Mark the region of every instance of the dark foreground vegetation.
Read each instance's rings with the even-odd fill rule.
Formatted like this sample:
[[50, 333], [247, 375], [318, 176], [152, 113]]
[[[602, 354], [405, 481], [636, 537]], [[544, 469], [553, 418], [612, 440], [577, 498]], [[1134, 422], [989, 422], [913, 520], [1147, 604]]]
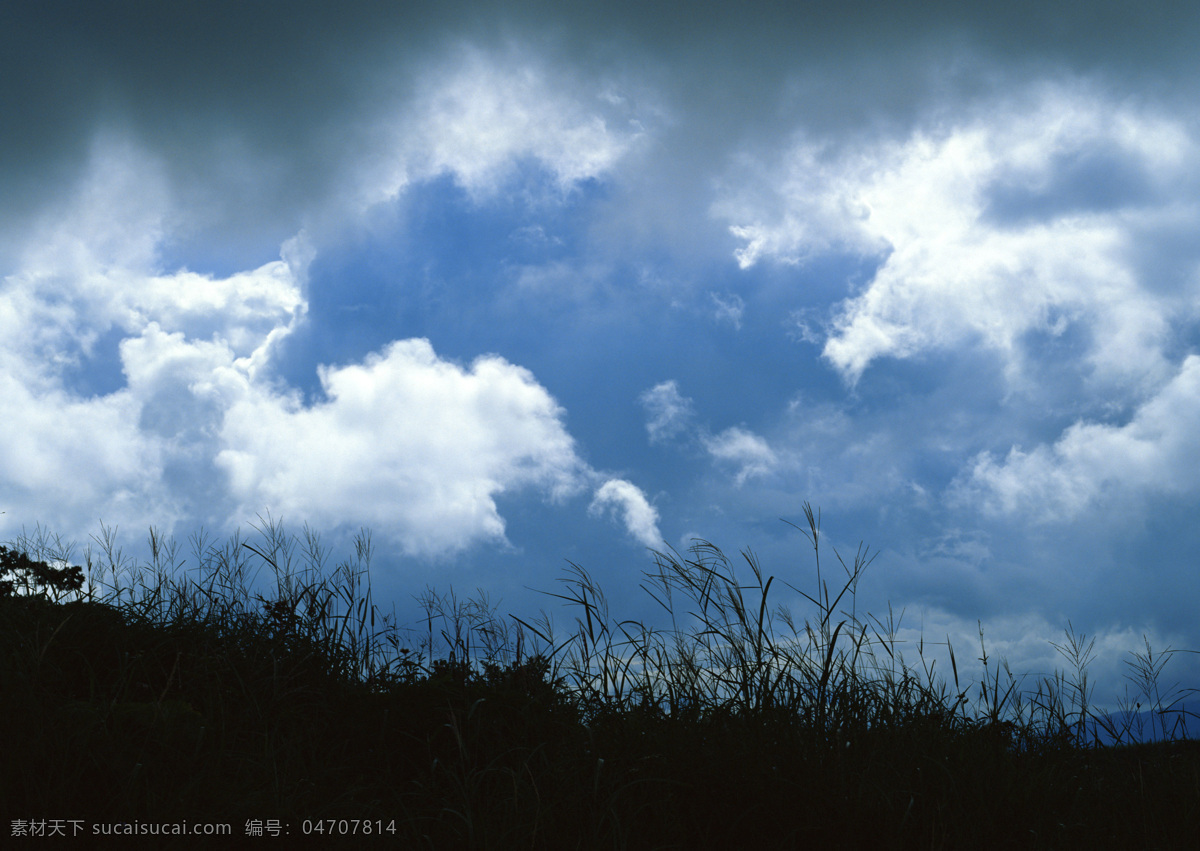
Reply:
[[[1100, 747], [1098, 740], [1134, 741], [1134, 715], [1121, 723], [1091, 713], [1086, 675], [1092, 645], [1070, 630], [1061, 648], [1071, 671], [1026, 687], [982, 648], [983, 676], [968, 685], [951, 650], [949, 671], [936, 673], [919, 646], [914, 660], [902, 658], [894, 619], [856, 613], [854, 595], [869, 557], [822, 565], [819, 520], [805, 506], [816, 577], [772, 577], [749, 552], [735, 564], [710, 543], [660, 555], [642, 587], [664, 606], [664, 630], [616, 620], [586, 570], [573, 565], [555, 594], [574, 623], [558, 635], [550, 619], [501, 618], [482, 600], [425, 593], [426, 620], [412, 633], [380, 614], [370, 597], [370, 537], [360, 535], [354, 557], [331, 570], [316, 536], [291, 537], [267, 521], [253, 541], [193, 539], [190, 564], [152, 531], [148, 561], [127, 561], [104, 532], [77, 567], [43, 536], [0, 549], [0, 715], [5, 725], [0, 791], [7, 847], [75, 844], [81, 847], [299, 847], [719, 849], [746, 848], [1200, 848], [1200, 744], [1187, 738], [1188, 711], [1156, 688], [1164, 657], [1132, 654], [1132, 678], [1166, 742]], [[230, 824], [232, 837], [93, 836], [104, 824], [127, 823], [137, 830], [181, 822]], [[783, 586], [812, 608], [805, 620], [768, 601]], [[18, 832], [43, 830], [56, 819], [77, 839], [7, 839]]]

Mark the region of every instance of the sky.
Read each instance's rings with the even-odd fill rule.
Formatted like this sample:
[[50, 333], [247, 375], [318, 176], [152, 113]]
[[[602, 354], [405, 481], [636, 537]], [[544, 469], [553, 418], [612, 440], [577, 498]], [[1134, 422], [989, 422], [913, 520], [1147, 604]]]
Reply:
[[[989, 652], [1032, 680], [1066, 664], [1053, 648], [1068, 627], [1097, 640], [1090, 674], [1101, 703], [1123, 693], [1129, 651], [1200, 650], [1200, 74], [1200, 10], [1175, 3], [829, 3], [294, 2], [96, 3], [48, 1], [0, 8], [0, 516], [0, 539], [44, 528], [86, 547], [104, 524], [135, 552], [151, 526], [183, 543], [200, 528], [220, 536], [272, 519], [317, 530], [338, 559], [360, 528], [373, 533], [375, 598], [410, 613], [424, 588], [486, 593], [501, 614], [572, 616], [546, 597], [571, 561], [592, 573], [617, 614], [653, 622], [658, 606], [639, 588], [658, 551], [706, 538], [733, 555], [750, 547], [770, 574], [812, 593], [813, 550], [798, 531], [806, 501], [821, 510], [825, 576], [864, 543], [876, 556], [859, 586], [859, 609], [902, 612], [906, 637], [953, 643], [960, 662], [978, 657], [981, 625]], [[1200, 655], [1179, 652], [1160, 685], [1200, 686]], [[775, 600], [807, 612], [796, 593]]]

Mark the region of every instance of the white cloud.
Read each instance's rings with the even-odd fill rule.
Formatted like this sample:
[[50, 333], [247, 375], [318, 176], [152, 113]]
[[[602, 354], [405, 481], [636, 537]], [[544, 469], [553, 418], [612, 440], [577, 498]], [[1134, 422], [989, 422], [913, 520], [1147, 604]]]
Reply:
[[[556, 499], [578, 492], [594, 474], [578, 458], [557, 404], [528, 371], [493, 355], [479, 358], [467, 369], [438, 358], [426, 339], [398, 341], [360, 364], [319, 368], [326, 400], [308, 406], [276, 382], [270, 370], [278, 343], [295, 329], [308, 310], [303, 288], [313, 251], [302, 234], [284, 244], [281, 259], [224, 277], [161, 269], [158, 250], [172, 216], [169, 186], [153, 167], [138, 168], [139, 151], [104, 139], [72, 202], [46, 219], [0, 293], [0, 355], [7, 414], [0, 426], [0, 497], [72, 535], [91, 526], [100, 514], [107, 522], [165, 527], [196, 510], [209, 521], [239, 520], [264, 509], [326, 526], [367, 523], [412, 553], [430, 554], [458, 550], [477, 541], [504, 541], [504, 524], [494, 500], [502, 493], [529, 488]], [[72, 382], [90, 367], [99, 345], [116, 346], [125, 384], [87, 397]]]
[[723, 297], [714, 292], [709, 294], [715, 309], [715, 316], [718, 321], [730, 321], [736, 330], [740, 330], [745, 306], [744, 300], [736, 294], [729, 294]]
[[79, 399], [59, 390], [32, 390], [5, 370], [0, 377], [0, 395], [4, 400], [4, 416], [0, 418], [0, 497], [8, 507], [8, 519], [17, 520], [13, 507], [46, 523], [90, 524], [101, 518], [110, 523], [171, 523], [173, 511], [167, 495], [160, 482], [163, 449], [160, 442], [143, 434], [138, 428], [139, 402], [131, 393], [121, 392], [94, 399]]
[[494, 500], [499, 494], [529, 486], [561, 498], [577, 490], [584, 469], [561, 422], [562, 410], [527, 370], [494, 356], [480, 357], [467, 369], [439, 358], [426, 339], [397, 341], [359, 365], [320, 368], [320, 379], [328, 400], [305, 408], [297, 399], [253, 389], [229, 407], [224, 419], [217, 463], [228, 472], [233, 492], [246, 509], [267, 504], [274, 511], [332, 526], [352, 519], [381, 529], [398, 539], [408, 552], [427, 554], [458, 550], [477, 541], [503, 541], [505, 527]]
[[827, 148], [802, 139], [763, 181], [774, 189], [732, 193], [714, 208], [745, 244], [736, 255], [744, 268], [766, 258], [795, 264], [814, 254], [843, 251], [879, 257], [881, 263], [863, 293], [847, 299], [836, 313], [823, 355], [852, 383], [878, 357], [908, 357], [922, 351], [982, 342], [1005, 357], [1011, 380], [1019, 380], [1029, 331], [1057, 335], [1076, 325], [1093, 337], [1085, 362], [1100, 385], [1128, 389], [1163, 380], [1171, 368], [1163, 354], [1179, 304], [1158, 294], [1162, 282], [1140, 280], [1132, 254], [1144, 218], [1194, 221], [1196, 204], [1191, 179], [1200, 149], [1181, 124], [1114, 102], [1081, 87], [1049, 86], [1009, 102], [987, 104], [974, 117], [902, 140], [861, 143], [831, 154]]
[[301, 289], [311, 254], [302, 234], [283, 245], [283, 258], [221, 279], [181, 269], [164, 273], [159, 267], [158, 249], [175, 214], [169, 186], [150, 155], [125, 141], [101, 135], [95, 143], [90, 165], [67, 206], [51, 210], [33, 233], [16, 272], [7, 278], [0, 306], [0, 332], [24, 328], [25, 334], [5, 334], [5, 349], [19, 353], [29, 367], [38, 361], [42, 372], [57, 373], [87, 358], [99, 337], [112, 329], [136, 335], [153, 322], [169, 332], [180, 331], [191, 337], [219, 338], [242, 356], [251, 356], [273, 330], [290, 327], [307, 309]]
[[681, 395], [676, 381], [670, 380], [661, 383], [643, 392], [639, 398], [648, 415], [646, 426], [650, 442], [655, 443], [669, 440], [686, 428], [693, 414], [692, 400]]
[[391, 151], [365, 180], [364, 200], [369, 204], [395, 197], [411, 182], [449, 173], [471, 194], [481, 196], [494, 193], [522, 160], [534, 160], [551, 174], [563, 192], [578, 182], [605, 175], [628, 151], [644, 130], [621, 98], [612, 98], [610, 88], [575, 84], [520, 51], [490, 52], [464, 46], [430, 67], [421, 78], [415, 100], [381, 133]]
[[[220, 415], [194, 391], [198, 381], [212, 379], [214, 369], [252, 371], [265, 362], [274, 343], [298, 321], [305, 307], [300, 287], [307, 258], [299, 241], [285, 246], [286, 259], [222, 279], [181, 270], [166, 274], [158, 269], [158, 247], [173, 216], [170, 188], [154, 159], [130, 143], [102, 134], [93, 145], [91, 160], [69, 200], [53, 206], [33, 228], [17, 265], [0, 286], [0, 351], [6, 414], [0, 426], [0, 497], [61, 530], [79, 531], [102, 519], [113, 524], [170, 526], [180, 515], [181, 500], [169, 483], [169, 470], [197, 448], [186, 444], [214, 431]], [[125, 375], [125, 386], [112, 387], [116, 375], [103, 375], [104, 392], [91, 391], [86, 382], [102, 346], [115, 346]]]
[[778, 458], [765, 439], [747, 430], [737, 427], [731, 427], [717, 435], [703, 438], [704, 446], [714, 458], [739, 466], [735, 481], [740, 488], [749, 477], [767, 475], [777, 466]]
[[1078, 422], [1069, 428], [1053, 446], [1039, 446], [1028, 452], [1014, 446], [1000, 463], [989, 453], [978, 454], [969, 473], [956, 484], [953, 493], [955, 500], [979, 502], [992, 514], [1019, 514], [1044, 521], [1074, 517], [1110, 492], [1123, 495], [1195, 493], [1200, 487], [1200, 434], [1194, 426], [1200, 419], [1200, 356], [1188, 356], [1177, 375], [1137, 411], [1127, 424], [1120, 426]]
[[[780, 458], [764, 438], [744, 428], [731, 427], [714, 436], [702, 425], [693, 432], [708, 453], [716, 460], [736, 467], [735, 483], [739, 488], [751, 477], [764, 476], [779, 468]], [[641, 393], [640, 400], [648, 415], [646, 426], [651, 444], [671, 440], [686, 430], [691, 430], [694, 412], [692, 399], [681, 395], [676, 381], [669, 379]]]
[[611, 479], [596, 490], [589, 512], [595, 514], [601, 514], [608, 510], [619, 512], [629, 534], [645, 546], [651, 548], [662, 547], [663, 538], [657, 526], [659, 518], [657, 510], [648, 502], [644, 494], [638, 487], [623, 479]]
[[764, 175], [761, 163], [749, 156], [742, 157], [735, 176], [727, 181], [730, 187], [713, 205], [712, 212], [716, 217], [732, 221], [729, 231], [745, 244], [733, 253], [741, 268], [747, 269], [766, 258], [792, 265], [799, 264], [814, 256], [836, 249], [871, 251], [884, 246], [860, 227], [871, 211], [857, 197], [859, 189], [854, 169], [863, 165], [834, 157], [832, 145], [814, 142], [801, 135], [795, 141], [781, 166]]

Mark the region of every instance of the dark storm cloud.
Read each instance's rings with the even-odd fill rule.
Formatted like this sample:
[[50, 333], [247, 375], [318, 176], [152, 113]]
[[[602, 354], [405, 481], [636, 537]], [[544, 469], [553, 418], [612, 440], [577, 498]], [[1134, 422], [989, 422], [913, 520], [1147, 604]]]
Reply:
[[[452, 42], [522, 41], [584, 73], [621, 73], [649, 80], [693, 118], [674, 117], [698, 156], [713, 143], [780, 124], [837, 125], [905, 115], [933, 90], [992, 85], [994, 63], [1039, 67], [1064, 65], [1080, 74], [1106, 73], [1133, 86], [1147, 80], [1165, 90], [1183, 63], [1190, 64], [1199, 15], [1168, 3], [1140, 4], [1133, 15], [1125, 4], [924, 3], [914, 10], [895, 3], [775, 4], [290, 2], [140, 3], [45, 2], [8, 4], [0, 16], [0, 175], [6, 218], [32, 212], [59, 181], [72, 179], [85, 161], [98, 128], [117, 128], [167, 160], [173, 179], [214, 217], [231, 219], [230, 232], [258, 224], [263, 211], [286, 218], [331, 191], [343, 160], [361, 148], [373, 112], [406, 98], [414, 65]], [[269, 237], [277, 241], [295, 222], [278, 221]]]
[[296, 217], [311, 200], [327, 192], [345, 151], [340, 149], [365, 109], [364, 66], [392, 56], [399, 35], [408, 37], [407, 51], [420, 44], [420, 7], [414, 4], [235, 3], [46, 3], [10, 5], [0, 24], [0, 111], [7, 119], [0, 124], [0, 179], [9, 213], [27, 214], [54, 192], [56, 182], [72, 182], [87, 162], [98, 131], [124, 135], [165, 161], [171, 178], [189, 205], [214, 217], [231, 217], [230, 233], [255, 222], [265, 208], [277, 216], [291, 209], [293, 221], [281, 222], [267, 236], [276, 243], [296, 229]]

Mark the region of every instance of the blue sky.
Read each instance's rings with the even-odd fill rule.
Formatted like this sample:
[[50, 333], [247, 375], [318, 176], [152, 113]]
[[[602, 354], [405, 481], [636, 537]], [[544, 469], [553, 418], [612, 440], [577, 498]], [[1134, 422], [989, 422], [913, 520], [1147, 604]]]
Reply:
[[[405, 610], [425, 587], [487, 590], [502, 611], [530, 615], [570, 559], [593, 573], [619, 613], [649, 619], [655, 610], [637, 586], [651, 547], [686, 549], [693, 537], [756, 551], [768, 571], [806, 588], [812, 557], [796, 530], [806, 500], [821, 508], [828, 543], [850, 556], [861, 540], [879, 554], [860, 590], [862, 606], [905, 610], [904, 625], [973, 656], [981, 620], [992, 652], [1032, 675], [1050, 671], [1066, 624], [1097, 638], [1098, 699], [1121, 693], [1124, 653], [1145, 648], [1200, 649], [1200, 523], [1200, 137], [1194, 44], [1200, 16], [1171, 4], [1093, 4], [1083, 20], [1066, 4], [929, 4], [907, 12], [888, 4], [772, 5], [464, 3], [216, 4], [197, 10], [46, 2], [10, 5], [0, 16], [0, 383], [0, 537], [42, 526], [84, 546], [103, 520], [137, 548], [151, 524], [183, 540], [201, 526], [223, 535], [266, 515], [320, 530], [335, 552], [365, 525], [377, 542], [375, 590]], [[1167, 670], [1185, 685], [1200, 685], [1200, 657], [1181, 653]]]

